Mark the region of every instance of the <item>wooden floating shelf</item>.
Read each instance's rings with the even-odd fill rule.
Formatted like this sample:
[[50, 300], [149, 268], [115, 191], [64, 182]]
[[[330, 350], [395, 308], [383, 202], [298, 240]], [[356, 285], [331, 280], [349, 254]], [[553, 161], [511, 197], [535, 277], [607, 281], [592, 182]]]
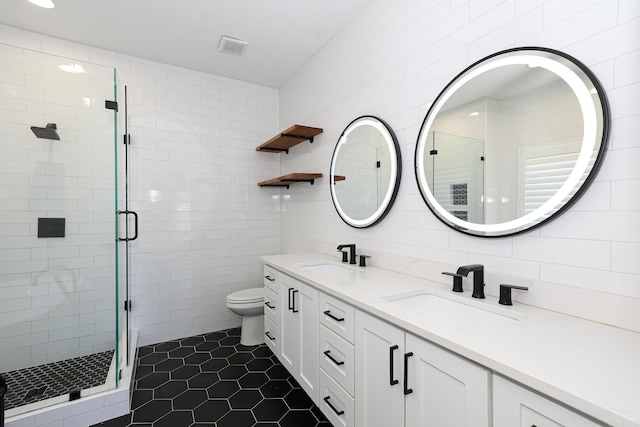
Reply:
[[334, 175], [334, 182], [342, 181], [346, 180], [346, 176]]
[[279, 153], [285, 151], [288, 155], [289, 148], [290, 148], [308, 139], [312, 144], [315, 136], [323, 132], [323, 128], [318, 128], [299, 125], [296, 124], [290, 127], [283, 132], [270, 139], [256, 148], [256, 151]]
[[307, 182], [313, 185], [316, 178], [322, 178], [322, 173], [292, 173], [264, 181], [258, 183], [258, 186], [263, 187], [269, 186], [274, 187], [285, 187], [288, 189], [290, 184], [298, 182]]

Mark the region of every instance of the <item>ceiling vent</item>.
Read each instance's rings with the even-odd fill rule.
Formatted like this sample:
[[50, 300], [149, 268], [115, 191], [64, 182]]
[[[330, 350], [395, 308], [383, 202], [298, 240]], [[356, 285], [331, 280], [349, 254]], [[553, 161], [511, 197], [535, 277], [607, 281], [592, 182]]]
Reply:
[[237, 55], [243, 55], [249, 43], [245, 41], [240, 40], [225, 36], [222, 36], [218, 47], [219, 52]]

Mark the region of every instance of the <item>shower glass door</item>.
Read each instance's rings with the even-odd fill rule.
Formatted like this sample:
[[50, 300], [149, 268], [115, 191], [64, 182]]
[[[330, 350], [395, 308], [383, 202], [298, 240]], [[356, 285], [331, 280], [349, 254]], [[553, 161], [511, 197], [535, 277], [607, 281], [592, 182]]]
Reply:
[[84, 397], [116, 386], [120, 351], [119, 346], [119, 277], [123, 274], [118, 257], [118, 239], [119, 156], [117, 111], [107, 108], [105, 101], [117, 101], [116, 69], [0, 44], [0, 236], [0, 373], [7, 381], [6, 418], [44, 406]]

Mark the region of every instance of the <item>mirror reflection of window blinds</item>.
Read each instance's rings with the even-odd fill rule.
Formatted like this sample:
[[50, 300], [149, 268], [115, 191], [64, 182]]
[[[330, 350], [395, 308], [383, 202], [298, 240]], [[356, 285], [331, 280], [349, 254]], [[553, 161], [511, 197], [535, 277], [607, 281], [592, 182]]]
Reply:
[[[520, 215], [529, 213], [539, 208], [560, 189], [571, 173], [579, 155], [580, 143], [569, 143], [547, 147], [538, 147], [521, 150], [520, 169], [519, 178], [522, 197], [522, 204], [519, 210]], [[577, 186], [568, 195], [572, 197], [585, 181], [588, 175], [588, 170], [583, 175]], [[589, 169], [594, 164], [592, 158]], [[545, 218], [554, 213], [550, 212]]]

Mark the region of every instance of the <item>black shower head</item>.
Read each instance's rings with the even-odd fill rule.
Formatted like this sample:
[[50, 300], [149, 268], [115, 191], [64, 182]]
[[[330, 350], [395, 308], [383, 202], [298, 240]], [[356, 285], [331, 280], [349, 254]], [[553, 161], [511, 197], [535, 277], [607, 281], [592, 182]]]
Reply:
[[31, 126], [31, 130], [33, 131], [37, 138], [40, 138], [54, 140], [61, 140], [57, 132], [57, 127], [55, 123], [49, 123], [43, 128], [41, 127]]

